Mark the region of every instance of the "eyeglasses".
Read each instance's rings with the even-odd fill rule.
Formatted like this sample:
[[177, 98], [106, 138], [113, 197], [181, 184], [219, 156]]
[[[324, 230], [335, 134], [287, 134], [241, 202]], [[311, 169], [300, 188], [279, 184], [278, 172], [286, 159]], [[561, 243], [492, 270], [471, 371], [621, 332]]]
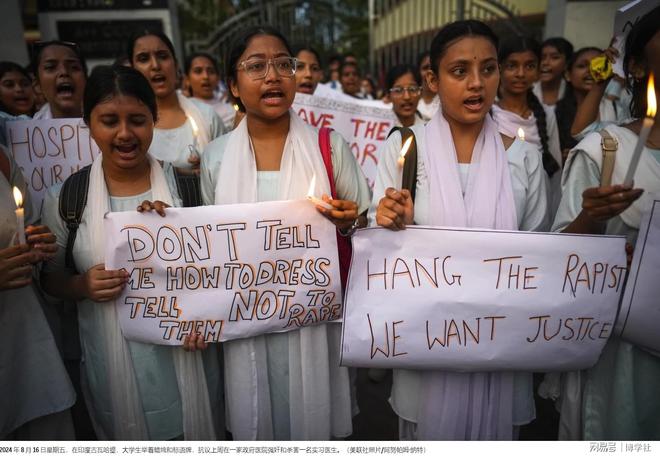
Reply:
[[409, 86], [407, 87], [394, 87], [389, 90], [390, 95], [393, 97], [400, 97], [404, 95], [404, 92], [407, 92], [409, 95], [414, 96], [421, 94], [421, 88], [418, 86]]
[[237, 66], [238, 70], [244, 70], [251, 79], [254, 80], [262, 79], [266, 77], [268, 73], [269, 66], [272, 65], [278, 75], [285, 77], [293, 77], [296, 71], [297, 65], [297, 59], [292, 57], [286, 57], [284, 56], [271, 59], [264, 59], [258, 58], [242, 61]]

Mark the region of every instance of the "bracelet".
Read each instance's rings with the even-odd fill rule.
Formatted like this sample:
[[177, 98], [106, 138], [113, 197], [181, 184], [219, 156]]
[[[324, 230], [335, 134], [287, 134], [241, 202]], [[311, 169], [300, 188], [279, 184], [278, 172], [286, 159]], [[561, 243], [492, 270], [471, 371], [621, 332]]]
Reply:
[[341, 237], [351, 237], [358, 228], [360, 228], [359, 217], [354, 220], [354, 221], [352, 225], [345, 231], [342, 231], [344, 230], [338, 228], [337, 230]]

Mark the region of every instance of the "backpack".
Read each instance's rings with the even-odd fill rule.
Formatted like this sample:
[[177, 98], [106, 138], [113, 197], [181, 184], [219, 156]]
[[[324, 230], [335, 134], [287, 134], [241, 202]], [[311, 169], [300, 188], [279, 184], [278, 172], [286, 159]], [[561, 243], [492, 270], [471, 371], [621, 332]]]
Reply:
[[[319, 145], [329, 181], [331, 190], [331, 196], [333, 199], [337, 198], [336, 188], [334, 178], [332, 159], [332, 151], [330, 139], [330, 135], [331, 129], [324, 127], [319, 129]], [[341, 236], [337, 231], [336, 236], [337, 240], [340, 274], [342, 290], [345, 290], [352, 254], [352, 247], [350, 237]]]
[[401, 134], [402, 139], [401, 144], [402, 145], [411, 137], [413, 138], [412, 143], [405, 157], [404, 162], [403, 172], [402, 189], [406, 189], [410, 191], [411, 197], [413, 202], [415, 202], [417, 174], [417, 149], [415, 136], [412, 130], [407, 127], [395, 127], [392, 128], [388, 134], [388, 139], [394, 132], [399, 131]]
[[[76, 269], [73, 257], [73, 248], [78, 230], [87, 201], [88, 190], [91, 165], [88, 165], [71, 175], [64, 181], [59, 198], [59, 213], [68, 230], [68, 235], [65, 253], [65, 267]], [[175, 174], [177, 185], [184, 207], [201, 206], [201, 196], [199, 184], [199, 176], [178, 174], [175, 168]]]

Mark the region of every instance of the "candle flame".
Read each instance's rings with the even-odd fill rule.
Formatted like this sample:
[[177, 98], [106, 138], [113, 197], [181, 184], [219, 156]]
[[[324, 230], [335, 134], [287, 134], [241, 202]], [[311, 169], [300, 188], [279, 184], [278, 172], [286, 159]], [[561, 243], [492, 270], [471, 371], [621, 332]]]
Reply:
[[188, 116], [189, 121], [190, 121], [193, 133], [193, 136], [196, 137], [198, 133], [198, 127], [195, 121], [192, 116]]
[[400, 152], [400, 156], [403, 160], [404, 159], [412, 143], [412, 141], [414, 138], [414, 136], [410, 136], [403, 145]]
[[307, 195], [309, 197], [313, 197], [315, 188], [316, 178], [314, 174], [311, 181], [310, 182], [310, 186]]
[[525, 141], [525, 133], [521, 126], [519, 127], [517, 131], [517, 134], [519, 138], [521, 141]]
[[21, 208], [23, 205], [23, 198], [22, 194], [18, 188], [14, 186], [13, 189], [13, 194], [16, 205], [17, 208]]
[[649, 79], [647, 90], [647, 117], [653, 118], [656, 114], [657, 110], [657, 102], [654, 87], [654, 76], [651, 72]]
[[238, 104], [234, 104], [233, 107], [233, 108], [235, 111], [239, 111], [240, 108]]

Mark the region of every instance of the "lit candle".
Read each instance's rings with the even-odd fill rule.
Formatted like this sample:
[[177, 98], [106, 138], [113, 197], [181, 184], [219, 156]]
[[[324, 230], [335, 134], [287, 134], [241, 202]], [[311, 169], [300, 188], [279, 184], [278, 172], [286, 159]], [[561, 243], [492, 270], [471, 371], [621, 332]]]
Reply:
[[314, 195], [316, 179], [315, 174], [310, 182], [310, 186], [308, 192], [307, 199], [311, 202], [326, 209], [333, 209], [333, 206], [319, 198], [315, 197]]
[[414, 136], [410, 136], [404, 143], [400, 151], [399, 156], [397, 160], [398, 169], [397, 178], [396, 189], [401, 190], [402, 186], [403, 176], [403, 170], [405, 163], [405, 157], [412, 143]]
[[525, 133], [522, 127], [519, 127], [517, 131], [518, 138], [522, 141], [525, 141]]
[[25, 233], [24, 218], [23, 197], [20, 191], [17, 187], [13, 187], [13, 193], [17, 209], [15, 211], [17, 222], [17, 232], [19, 244], [25, 244], [26, 242]]
[[197, 148], [198, 127], [195, 121], [192, 116], [188, 116], [192, 129], [193, 135], [193, 144], [189, 146], [189, 148], [191, 156], [199, 156], [199, 154]]
[[638, 141], [633, 152], [630, 164], [623, 183], [624, 186], [628, 187], [632, 186], [634, 174], [635, 174], [642, 152], [654, 122], [654, 118], [656, 114], [657, 105], [654, 87], [654, 77], [652, 72], [649, 77], [649, 81], [647, 89], [647, 111], [646, 116], [643, 121], [641, 130], [638, 137]]

